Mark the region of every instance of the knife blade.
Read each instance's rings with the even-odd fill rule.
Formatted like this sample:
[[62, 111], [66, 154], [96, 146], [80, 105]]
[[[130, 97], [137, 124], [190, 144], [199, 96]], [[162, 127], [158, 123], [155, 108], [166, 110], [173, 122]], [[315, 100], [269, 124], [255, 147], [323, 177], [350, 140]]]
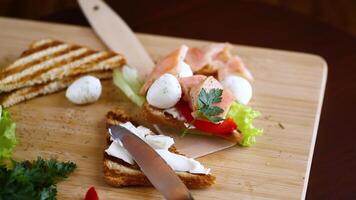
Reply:
[[193, 199], [188, 189], [178, 177], [175, 172], [171, 169], [159, 154], [145, 142], [137, 136], [127, 129], [119, 125], [109, 127], [109, 132], [114, 140], [120, 140], [124, 147], [131, 155], [140, 168], [153, 185], [166, 199], [173, 200], [188, 200]]
[[141, 43], [130, 28], [119, 15], [112, 10], [104, 1], [100, 0], [78, 0], [80, 6], [85, 15], [92, 27], [96, 33], [107, 46], [112, 50], [118, 53], [122, 53], [127, 59], [127, 63], [131, 66], [136, 68], [138, 72], [140, 79], [144, 80], [151, 71], [154, 66], [154, 63], [145, 49]]

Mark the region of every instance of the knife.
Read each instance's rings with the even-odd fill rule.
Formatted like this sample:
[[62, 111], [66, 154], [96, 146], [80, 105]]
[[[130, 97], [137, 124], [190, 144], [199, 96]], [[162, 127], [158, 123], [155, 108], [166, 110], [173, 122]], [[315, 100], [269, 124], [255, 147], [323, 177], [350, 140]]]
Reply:
[[175, 172], [171, 169], [159, 154], [145, 142], [127, 129], [119, 125], [109, 127], [109, 132], [111, 136], [114, 140], [120, 140], [124, 147], [131, 155], [140, 168], [153, 185], [166, 199], [171, 200], [189, 200], [193, 199], [188, 189], [178, 177]]
[[96, 33], [107, 46], [112, 50], [116, 52], [122, 53], [127, 59], [128, 65], [136, 68], [138, 72], [140, 79], [144, 80], [154, 66], [154, 63], [145, 49], [129, 27], [104, 1], [100, 0], [78, 0], [78, 2], [87, 19], [88, 19], [90, 24], [94, 29]]

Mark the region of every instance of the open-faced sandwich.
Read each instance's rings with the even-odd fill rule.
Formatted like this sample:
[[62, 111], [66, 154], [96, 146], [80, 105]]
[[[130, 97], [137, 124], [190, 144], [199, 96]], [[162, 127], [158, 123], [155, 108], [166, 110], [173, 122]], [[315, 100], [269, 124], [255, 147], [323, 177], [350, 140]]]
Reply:
[[203, 134], [218, 136], [231, 141], [236, 142], [244, 146], [249, 146], [255, 143], [256, 136], [262, 134], [262, 129], [253, 127], [253, 121], [260, 113], [247, 106], [252, 96], [252, 88], [251, 84], [253, 77], [240, 58], [231, 54], [231, 48], [229, 44], [221, 43], [201, 48], [190, 48], [183, 45], [158, 61], [156, 65], [142, 86], [140, 82], [137, 78], [137, 73], [134, 68], [125, 65], [118, 70], [114, 70], [114, 82], [133, 102], [142, 107], [148, 121], [159, 124], [182, 128], [182, 133], [192, 132], [190, 130], [197, 130]]
[[[197, 161], [180, 154], [174, 146], [174, 142], [173, 138], [163, 135], [158, 135], [154, 133], [149, 129], [139, 125], [120, 109], [115, 109], [108, 112], [106, 117], [107, 123], [107, 127], [114, 125], [120, 125], [126, 128], [150, 145], [166, 162], [176, 173], [178, 176], [188, 188], [205, 188], [211, 186], [215, 181], [215, 177], [210, 174], [210, 169], [205, 168], [204, 166]], [[120, 142], [112, 140], [108, 131], [106, 135], [108, 145], [104, 155], [104, 177], [107, 183], [115, 187], [136, 186], [149, 186], [151, 184], [147, 178], [140, 169], [126, 149], [122, 145]]]

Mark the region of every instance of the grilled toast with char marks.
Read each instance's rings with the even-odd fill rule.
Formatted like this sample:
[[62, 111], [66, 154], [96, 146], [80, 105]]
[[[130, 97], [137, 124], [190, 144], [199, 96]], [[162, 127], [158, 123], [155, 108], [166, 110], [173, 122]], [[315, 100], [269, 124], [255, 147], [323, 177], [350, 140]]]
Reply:
[[95, 51], [89, 48], [78, 45], [68, 44], [57, 40], [49, 39], [45, 39], [34, 42], [27, 50], [23, 52], [19, 59], [14, 62], [0, 71], [0, 103], [7, 107], [28, 99], [41, 95], [53, 93], [65, 88], [77, 78], [83, 75], [92, 74], [102, 79], [111, 78], [110, 72], [115, 68], [123, 66], [126, 62], [122, 55], [109, 51]]

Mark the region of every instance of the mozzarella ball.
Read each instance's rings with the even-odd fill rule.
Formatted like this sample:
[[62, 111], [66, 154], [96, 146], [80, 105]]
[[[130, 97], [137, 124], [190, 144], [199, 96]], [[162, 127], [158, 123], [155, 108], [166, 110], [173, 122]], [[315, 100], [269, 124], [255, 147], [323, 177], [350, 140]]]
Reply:
[[178, 66], [179, 74], [178, 72], [178, 77], [181, 78], [186, 77], [193, 76], [193, 73], [191, 69], [190, 64], [189, 66], [186, 62], [182, 61], [180, 62], [179, 62]]
[[164, 74], [155, 81], [154, 82], [150, 87], [147, 93], [146, 99], [149, 104], [157, 108], [164, 109], [166, 109], [172, 107], [180, 100], [182, 93], [181, 87], [176, 77], [170, 74]]
[[99, 79], [93, 76], [83, 76], [75, 81], [70, 85], [66, 91], [66, 96], [69, 101], [75, 104], [85, 104], [94, 102], [98, 100], [101, 94], [102, 88], [101, 84]]
[[231, 91], [234, 96], [239, 103], [247, 105], [251, 99], [252, 97], [252, 87], [251, 85], [246, 79], [236, 75], [228, 75], [222, 82], [223, 86]]

